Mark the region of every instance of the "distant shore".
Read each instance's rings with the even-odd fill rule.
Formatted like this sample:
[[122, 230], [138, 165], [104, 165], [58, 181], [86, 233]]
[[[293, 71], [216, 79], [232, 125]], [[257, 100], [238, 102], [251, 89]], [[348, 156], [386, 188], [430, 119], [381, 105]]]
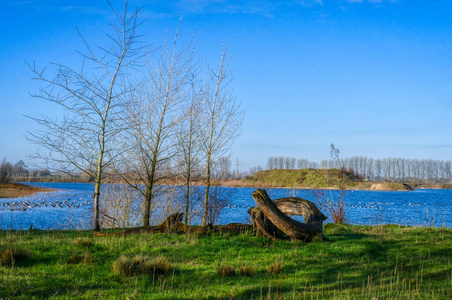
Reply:
[[[348, 186], [343, 189], [348, 190], [379, 191], [409, 191], [415, 189], [452, 189], [452, 184], [409, 184], [389, 182], [362, 182], [364, 183], [359, 183], [355, 186]], [[283, 186], [276, 184], [268, 184], [260, 182], [254, 182], [238, 179], [224, 179], [212, 181], [212, 186], [219, 186], [235, 188], [265, 188], [269, 189], [273, 188], [292, 189], [321, 189], [336, 190], [341, 189], [337, 186], [322, 187], [302, 186]], [[55, 189], [38, 187], [20, 183], [5, 183], [0, 185], [0, 198], [15, 198], [29, 196], [41, 192], [48, 192], [55, 191]], [[184, 185], [185, 183], [181, 180], [167, 180], [162, 184], [167, 184]], [[204, 180], [200, 179], [194, 179], [192, 185], [196, 186], [204, 186], [205, 184]]]
[[15, 198], [28, 196], [41, 192], [48, 192], [55, 191], [55, 189], [45, 188], [33, 186], [28, 185], [19, 183], [2, 183], [4, 184], [0, 184], [0, 198]]

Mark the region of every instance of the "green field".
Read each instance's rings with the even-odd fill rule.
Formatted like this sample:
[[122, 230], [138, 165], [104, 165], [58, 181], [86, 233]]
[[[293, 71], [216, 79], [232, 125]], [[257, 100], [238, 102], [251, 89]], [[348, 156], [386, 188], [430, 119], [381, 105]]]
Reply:
[[[0, 231], [0, 299], [74, 298], [95, 299], [113, 298], [122, 299], [340, 299], [452, 299], [452, 229], [436, 228], [405, 227], [392, 225], [380, 226], [359, 226], [326, 224], [325, 229], [326, 241], [306, 244], [298, 241], [274, 241], [255, 235], [251, 232], [198, 234], [133, 234], [125, 236], [95, 236], [88, 231]], [[120, 265], [127, 260], [130, 265]]]

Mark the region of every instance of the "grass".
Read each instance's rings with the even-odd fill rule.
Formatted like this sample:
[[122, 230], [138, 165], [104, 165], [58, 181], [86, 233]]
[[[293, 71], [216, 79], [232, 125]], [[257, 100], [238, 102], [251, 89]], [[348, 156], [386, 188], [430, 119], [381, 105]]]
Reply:
[[[236, 299], [443, 299], [452, 299], [452, 229], [394, 226], [358, 226], [327, 224], [324, 231], [328, 241], [305, 244], [298, 241], [274, 241], [245, 232], [239, 234], [227, 233], [216, 233], [204, 235], [148, 234], [134, 234], [123, 236], [94, 236], [90, 231], [0, 231], [0, 250], [7, 249], [26, 250], [27, 254], [13, 264], [0, 265], [0, 299], [73, 299], [105, 299], [110, 298], [127, 299], [209, 299], [215, 298]], [[223, 264], [234, 270], [235, 276], [225, 276], [217, 270]], [[78, 239], [93, 240], [89, 247], [79, 245]], [[157, 271], [157, 265], [166, 265], [165, 272]], [[268, 272], [273, 267], [277, 272]]]
[[18, 183], [2, 183], [4, 184], [0, 184], [0, 198], [15, 198], [28, 196], [39, 192], [45, 192], [54, 191], [54, 189], [37, 187]]
[[278, 274], [282, 272], [284, 267], [284, 264], [280, 261], [276, 261], [268, 267], [268, 273], [271, 274]]
[[155, 258], [150, 258], [149, 256], [145, 256], [140, 253], [132, 258], [123, 255], [113, 263], [113, 272], [121, 276], [149, 275], [160, 274], [167, 274], [170, 268], [170, 264], [164, 256], [159, 256]]
[[[334, 188], [338, 189], [343, 183], [345, 189], [355, 189], [368, 190], [375, 186], [375, 184], [371, 182], [362, 182], [358, 179], [353, 179], [351, 174], [345, 173], [344, 175], [340, 174], [343, 171], [336, 169], [277, 169], [273, 170], [263, 170], [252, 176], [249, 176], [242, 180], [243, 185], [253, 187], [286, 187], [309, 188], [316, 188], [320, 189], [325, 188]], [[384, 190], [406, 190], [407, 188], [401, 183], [385, 183], [378, 183], [378, 187]]]
[[20, 263], [28, 258], [29, 254], [28, 254], [27, 250], [22, 249], [10, 248], [2, 248], [4, 249], [0, 249], [0, 265], [5, 266], [9, 266], [14, 267], [15, 263]]

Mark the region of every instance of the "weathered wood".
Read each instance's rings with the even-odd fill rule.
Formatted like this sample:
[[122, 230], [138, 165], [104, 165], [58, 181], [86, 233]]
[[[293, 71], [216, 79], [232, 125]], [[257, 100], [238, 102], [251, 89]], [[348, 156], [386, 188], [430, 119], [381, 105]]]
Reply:
[[[259, 206], [249, 211], [253, 220], [253, 224], [266, 236], [270, 238], [280, 238], [275, 230], [265, 220], [260, 213], [261, 213], [275, 226], [290, 237], [306, 241], [310, 241], [315, 238], [324, 239], [323, 230], [323, 222], [326, 218], [311, 201], [294, 197], [281, 198], [274, 201], [271, 200], [265, 190], [259, 189], [252, 193], [253, 198]], [[285, 213], [292, 215], [299, 215], [304, 217], [305, 223], [299, 222], [289, 217]]]
[[184, 213], [176, 213], [167, 217], [163, 222], [158, 225], [161, 230], [166, 231], [171, 230], [177, 223], [182, 221], [183, 219]]
[[267, 237], [271, 239], [285, 239], [288, 237], [286, 237], [279, 232], [277, 228], [263, 213], [259, 207], [251, 207], [248, 211], [252, 219], [253, 225], [253, 229]]

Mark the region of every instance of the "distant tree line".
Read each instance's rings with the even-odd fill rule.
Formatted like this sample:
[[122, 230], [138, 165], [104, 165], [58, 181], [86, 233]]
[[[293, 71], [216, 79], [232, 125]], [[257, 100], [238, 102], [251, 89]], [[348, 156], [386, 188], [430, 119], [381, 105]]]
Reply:
[[0, 183], [4, 183], [20, 179], [21, 180], [26, 178], [30, 179], [31, 178], [46, 178], [51, 176], [51, 172], [47, 169], [28, 169], [28, 167], [24, 161], [20, 160], [14, 164], [6, 160], [4, 157], [0, 165]]
[[294, 169], [317, 168], [327, 169], [338, 168], [344, 168], [356, 176], [377, 180], [404, 181], [412, 181], [421, 180], [427, 182], [439, 182], [452, 180], [452, 161], [448, 160], [418, 159], [392, 158], [375, 159], [362, 156], [355, 156], [338, 160], [333, 159], [323, 160], [320, 163], [312, 162], [307, 159], [297, 159], [294, 157], [287, 157], [280, 156], [276, 157], [269, 157], [267, 161], [267, 170], [278, 169]]
[[313, 168], [317, 168], [319, 167], [318, 163], [307, 160], [309, 159], [300, 158], [302, 159], [297, 159], [294, 157], [289, 157], [279, 156], [277, 157], [269, 157], [267, 161], [267, 165], [266, 165], [268, 170], [279, 169], [300, 169]]

